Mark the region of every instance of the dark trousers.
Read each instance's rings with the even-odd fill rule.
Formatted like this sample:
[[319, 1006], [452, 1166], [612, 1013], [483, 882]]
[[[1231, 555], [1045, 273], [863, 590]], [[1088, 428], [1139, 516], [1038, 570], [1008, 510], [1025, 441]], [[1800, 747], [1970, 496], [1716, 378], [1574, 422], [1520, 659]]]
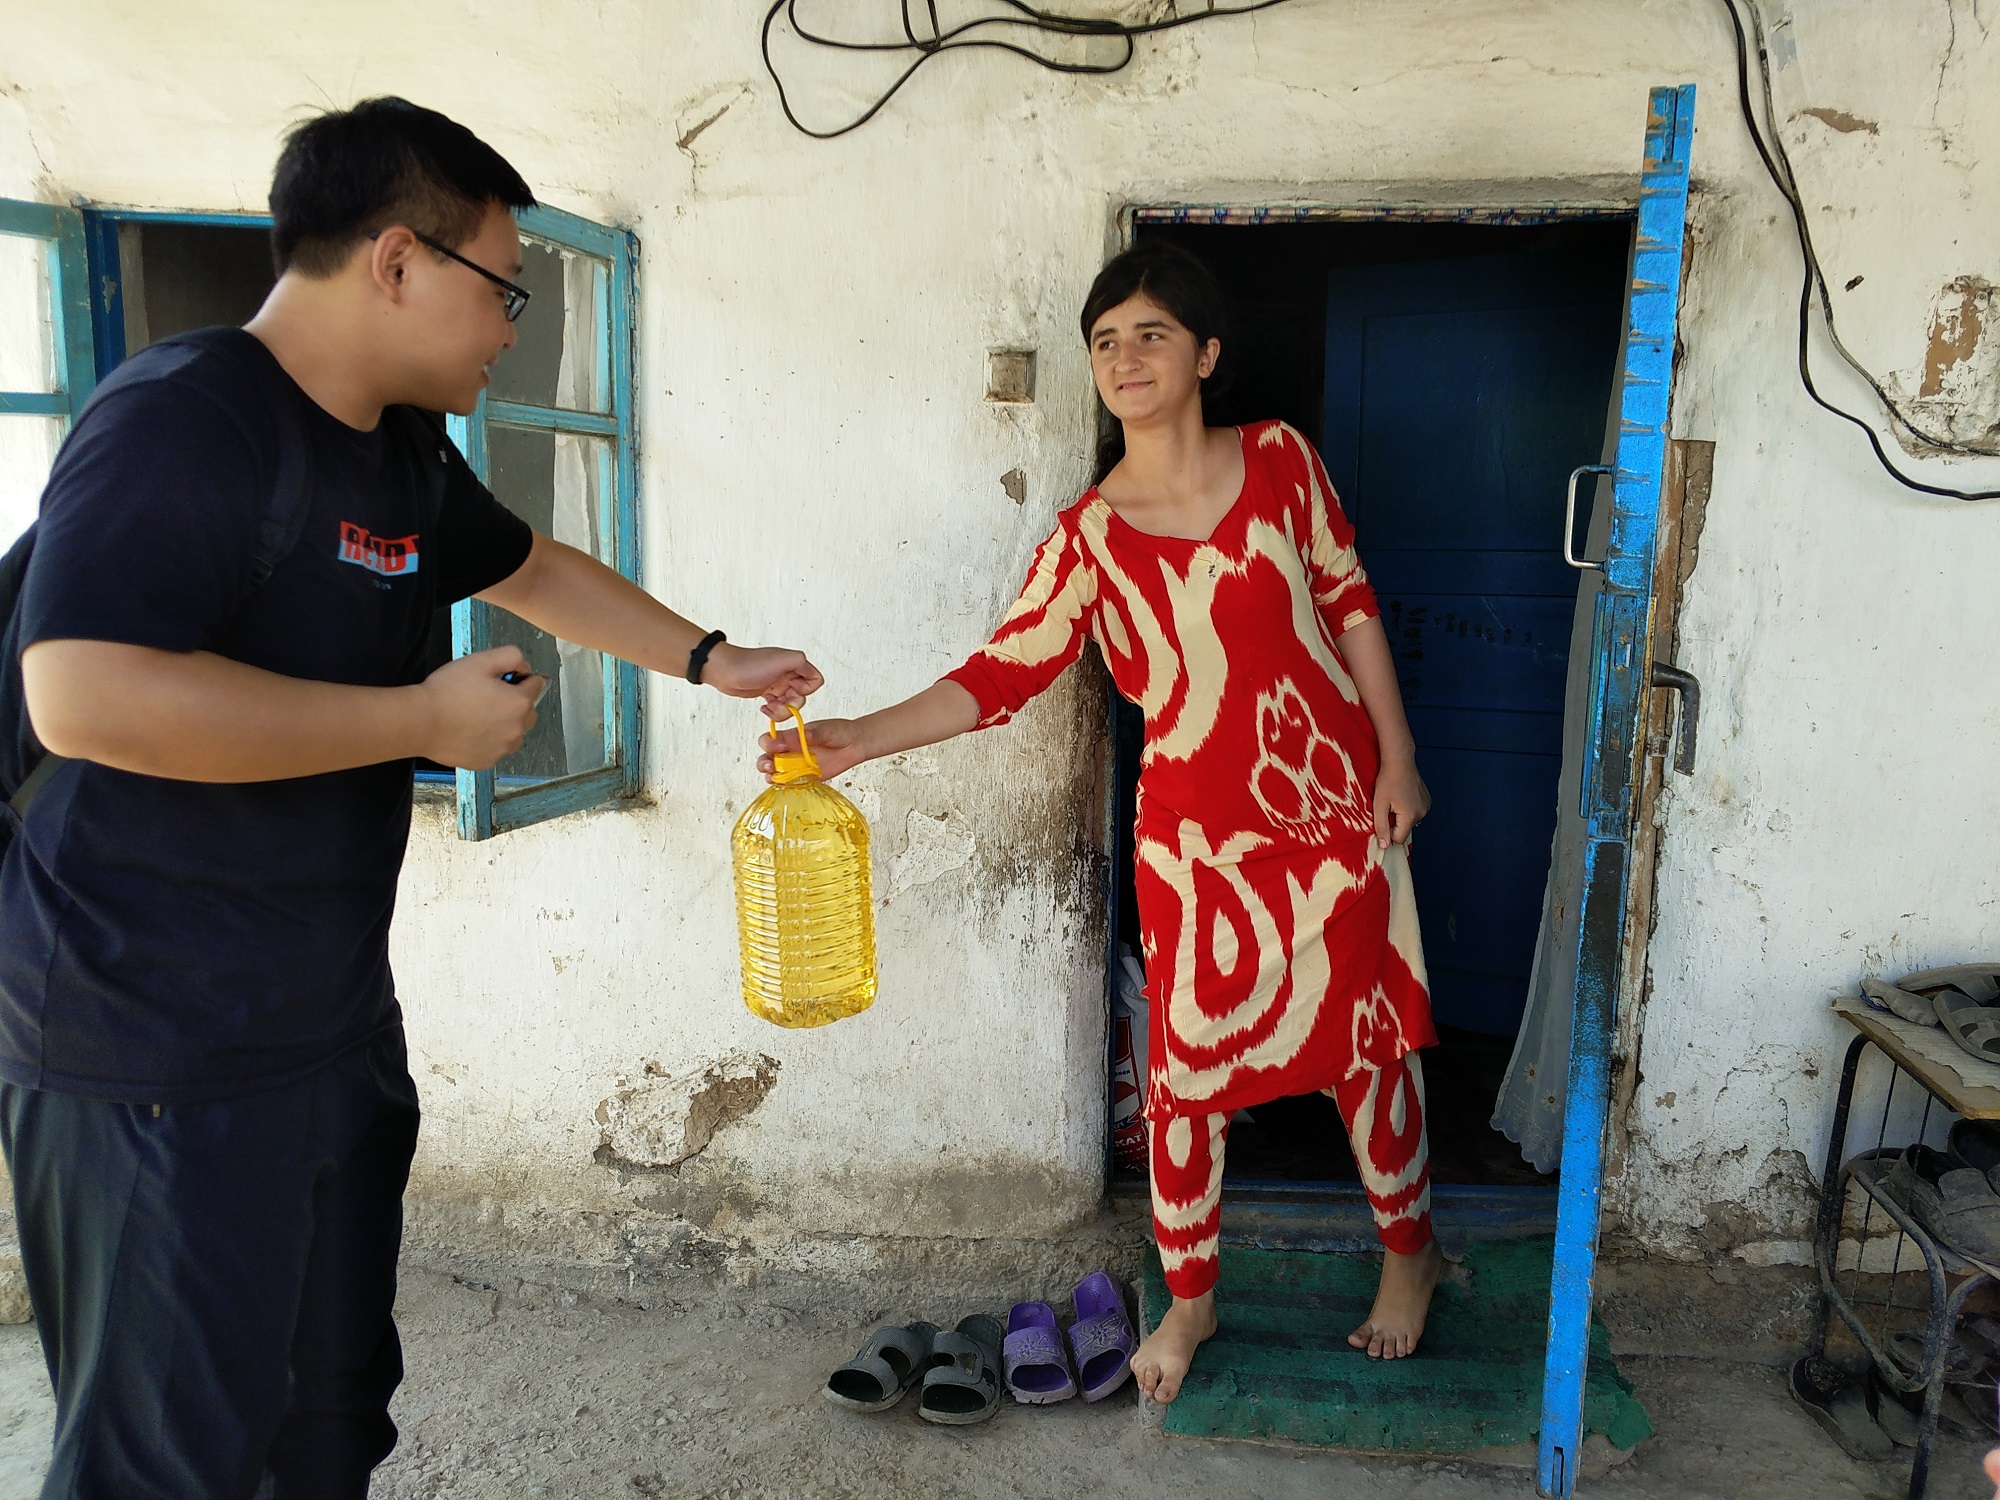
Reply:
[[359, 1500], [397, 1436], [386, 1409], [403, 1371], [393, 1312], [404, 1190], [418, 1134], [418, 1103], [399, 1029], [297, 1083], [251, 1095], [198, 1104], [111, 1104], [0, 1084], [0, 1139], [13, 1180], [23, 1261], [57, 1404], [53, 1459], [42, 1500], [336, 1500]]

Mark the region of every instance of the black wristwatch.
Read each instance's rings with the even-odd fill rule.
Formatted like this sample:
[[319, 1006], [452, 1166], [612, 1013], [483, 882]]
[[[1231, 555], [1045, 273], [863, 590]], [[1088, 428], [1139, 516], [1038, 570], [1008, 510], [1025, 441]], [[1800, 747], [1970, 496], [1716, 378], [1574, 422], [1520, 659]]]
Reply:
[[715, 647], [727, 640], [724, 632], [717, 630], [709, 633], [690, 653], [686, 676], [688, 683], [699, 685], [709, 657]]

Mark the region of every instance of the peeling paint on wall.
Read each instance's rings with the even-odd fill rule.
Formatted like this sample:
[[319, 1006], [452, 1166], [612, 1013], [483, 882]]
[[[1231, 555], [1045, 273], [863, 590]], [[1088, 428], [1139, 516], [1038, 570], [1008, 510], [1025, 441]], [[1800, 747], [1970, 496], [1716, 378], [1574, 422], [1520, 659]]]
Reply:
[[775, 1086], [781, 1064], [767, 1055], [737, 1055], [724, 1058], [693, 1075], [670, 1075], [657, 1061], [647, 1061], [637, 1082], [619, 1080], [612, 1094], [599, 1103], [594, 1115], [603, 1132], [596, 1156], [600, 1163], [623, 1169], [656, 1170], [674, 1167], [705, 1150], [719, 1130], [757, 1109]]
[[1920, 396], [1927, 398], [1944, 395], [1947, 377], [1955, 377], [1977, 350], [1994, 289], [1982, 279], [1968, 276], [1956, 279], [1941, 291], [1930, 321], [1929, 344]]
[[682, 109], [678, 115], [679, 131], [675, 143], [678, 150], [693, 156], [693, 146], [702, 134], [719, 121], [733, 106], [750, 93], [750, 85], [738, 83], [708, 91]]
[[890, 902], [912, 889], [929, 884], [971, 863], [977, 846], [977, 836], [960, 815], [950, 812], [935, 816], [913, 808], [905, 818], [906, 846], [893, 863], [884, 902]]
[[[1804, 1154], [1794, 1149], [1769, 1149], [1760, 1154], [1747, 1142], [1728, 1150], [1705, 1151], [1678, 1164], [1690, 1182], [1703, 1184], [1712, 1194], [1686, 1220], [1660, 1213], [1656, 1205], [1627, 1195], [1621, 1184], [1608, 1184], [1619, 1206], [1610, 1240], [1614, 1254], [1630, 1248], [1635, 1238], [1649, 1251], [1685, 1260], [1714, 1262], [1731, 1256], [1757, 1264], [1797, 1263], [1809, 1255], [1807, 1242], [1818, 1202], [1816, 1180]], [[1637, 1155], [1656, 1171], [1665, 1165], [1643, 1147]], [[1670, 1092], [1654, 1103], [1671, 1110], [1676, 1097]]]
[[1841, 110], [1825, 107], [1814, 107], [1799, 111], [1803, 115], [1817, 119], [1838, 132], [1847, 133], [1865, 132], [1870, 135], [1880, 135], [1879, 127], [1874, 121], [1863, 119]]
[[[1965, 273], [1950, 280], [1936, 294], [1929, 314], [1924, 357], [1920, 371], [1900, 372], [1889, 383], [1913, 422], [1931, 435], [1963, 448], [2000, 455], [2000, 311], [1991, 280]], [[1894, 429], [1905, 450], [1920, 456], [1935, 452], [1937, 447], [1899, 422]]]

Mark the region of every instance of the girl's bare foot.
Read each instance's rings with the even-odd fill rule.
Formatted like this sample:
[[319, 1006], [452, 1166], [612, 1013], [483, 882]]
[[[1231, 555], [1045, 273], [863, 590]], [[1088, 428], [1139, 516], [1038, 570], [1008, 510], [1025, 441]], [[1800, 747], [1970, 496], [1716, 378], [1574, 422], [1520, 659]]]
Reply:
[[1349, 1344], [1365, 1350], [1371, 1358], [1394, 1359], [1413, 1355], [1424, 1330], [1428, 1310], [1443, 1266], [1443, 1257], [1435, 1239], [1419, 1251], [1409, 1255], [1385, 1250], [1383, 1271], [1377, 1297], [1368, 1320], [1347, 1337]]
[[1218, 1325], [1214, 1307], [1214, 1295], [1213, 1290], [1193, 1299], [1175, 1298], [1160, 1323], [1133, 1354], [1130, 1365], [1143, 1395], [1164, 1405], [1174, 1400], [1199, 1345], [1216, 1333]]

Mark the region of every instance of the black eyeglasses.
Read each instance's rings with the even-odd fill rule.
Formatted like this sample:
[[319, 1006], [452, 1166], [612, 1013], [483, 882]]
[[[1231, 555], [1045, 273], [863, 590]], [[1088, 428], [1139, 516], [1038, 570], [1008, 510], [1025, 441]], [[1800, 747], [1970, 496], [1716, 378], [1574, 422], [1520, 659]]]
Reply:
[[[505, 294], [504, 313], [508, 322], [512, 323], [518, 320], [531, 298], [529, 291], [473, 262], [432, 238], [412, 229], [412, 236], [425, 246], [470, 269], [502, 289]], [[371, 240], [377, 238], [382, 231], [378, 230], [368, 236]]]

